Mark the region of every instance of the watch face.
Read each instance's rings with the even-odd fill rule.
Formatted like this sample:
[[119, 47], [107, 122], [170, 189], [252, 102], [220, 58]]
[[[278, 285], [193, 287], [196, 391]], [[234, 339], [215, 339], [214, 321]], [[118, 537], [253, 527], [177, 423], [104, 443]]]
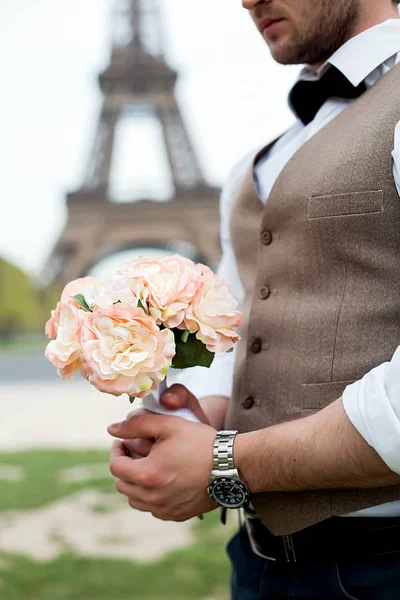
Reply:
[[230, 478], [220, 477], [212, 481], [209, 488], [209, 493], [218, 504], [227, 508], [239, 508], [248, 502], [249, 494], [245, 486], [238, 480]]

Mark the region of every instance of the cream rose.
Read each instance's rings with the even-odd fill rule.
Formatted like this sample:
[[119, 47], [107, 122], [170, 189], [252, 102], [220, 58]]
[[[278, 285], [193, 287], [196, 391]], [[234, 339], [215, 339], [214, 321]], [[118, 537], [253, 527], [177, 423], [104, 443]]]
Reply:
[[243, 321], [244, 315], [236, 310], [237, 302], [232, 296], [229, 286], [225, 281], [217, 277], [208, 277], [203, 281], [186, 313], [184, 322], [187, 329], [192, 333], [196, 333], [196, 337], [204, 343], [210, 352], [225, 352], [231, 350], [240, 337], [235, 330]]
[[89, 381], [100, 391], [117, 396], [125, 393], [132, 397], [143, 397], [158, 389], [159, 385], [166, 375], [175, 354], [174, 334], [168, 329], [160, 330], [153, 318], [140, 308], [129, 305], [118, 304], [106, 309], [100, 308], [91, 313], [85, 313], [82, 319], [79, 335], [82, 349], [82, 367]]
[[62, 302], [62, 301], [57, 304], [56, 310], [52, 311], [51, 318], [46, 325], [46, 332], [52, 339], [47, 346], [45, 353], [46, 358], [57, 368], [59, 373], [63, 379], [71, 378], [74, 374], [80, 370], [80, 360], [81, 350], [77, 335], [78, 335], [80, 313], [85, 313], [79, 309], [74, 301]]
[[146, 298], [148, 293], [143, 282], [139, 280], [134, 280], [124, 276], [112, 275], [112, 276], [96, 280], [91, 284], [85, 288], [84, 293], [85, 301], [91, 310], [98, 308], [107, 308], [118, 303], [137, 306], [139, 299], [146, 308]]
[[168, 328], [181, 328], [184, 320], [186, 311], [201, 283], [201, 269], [197, 269], [195, 264], [190, 260], [178, 255], [174, 255], [163, 258], [145, 258], [136, 260], [126, 264], [119, 269], [120, 273], [132, 278], [142, 280], [148, 291], [148, 299], [149, 313], [157, 322]]

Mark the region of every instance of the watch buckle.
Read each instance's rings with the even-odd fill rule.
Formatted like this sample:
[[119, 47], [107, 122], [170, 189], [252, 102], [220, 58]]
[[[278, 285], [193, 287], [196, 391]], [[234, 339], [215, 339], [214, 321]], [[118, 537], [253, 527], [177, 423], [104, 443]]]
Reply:
[[235, 469], [223, 470], [225, 471], [217, 470], [213, 470], [212, 473], [212, 477], [215, 478], [230, 478], [239, 479], [238, 473], [237, 469], [233, 468]]

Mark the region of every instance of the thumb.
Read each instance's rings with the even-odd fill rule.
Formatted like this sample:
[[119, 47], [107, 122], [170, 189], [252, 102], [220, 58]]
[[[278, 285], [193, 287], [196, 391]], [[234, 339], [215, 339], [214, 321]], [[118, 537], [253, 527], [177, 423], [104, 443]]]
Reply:
[[161, 405], [166, 408], [171, 409], [188, 408], [203, 424], [210, 424], [208, 419], [201, 406], [197, 398], [192, 394], [188, 388], [181, 384], [174, 384], [165, 391], [161, 397], [160, 400]]
[[171, 417], [157, 415], [153, 413], [146, 413], [144, 414], [131, 416], [124, 421], [110, 425], [107, 429], [108, 433], [115, 437], [129, 440], [138, 438], [143, 439], [152, 439], [157, 440], [161, 435], [166, 433]]

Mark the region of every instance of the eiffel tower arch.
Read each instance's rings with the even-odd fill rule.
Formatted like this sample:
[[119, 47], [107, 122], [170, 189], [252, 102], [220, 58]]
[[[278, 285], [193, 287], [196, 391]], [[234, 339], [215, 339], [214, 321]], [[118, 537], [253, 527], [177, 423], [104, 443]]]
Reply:
[[[122, 250], [147, 247], [165, 249], [172, 253], [190, 247], [195, 249], [190, 257], [215, 267], [220, 257], [219, 232], [219, 189], [209, 185], [205, 179], [185, 125], [175, 94], [177, 74], [166, 62], [163, 49], [163, 37], [158, 0], [114, 0], [115, 12], [110, 65], [98, 76], [103, 98], [100, 115], [82, 186], [67, 195], [68, 218], [64, 229], [43, 271], [43, 281], [62, 284], [84, 275], [101, 260]], [[121, 119], [150, 115], [158, 122], [161, 131], [173, 188], [173, 192], [166, 202], [158, 202], [145, 197], [126, 202], [115, 202], [110, 193], [110, 177], [115, 151], [116, 130]]]

